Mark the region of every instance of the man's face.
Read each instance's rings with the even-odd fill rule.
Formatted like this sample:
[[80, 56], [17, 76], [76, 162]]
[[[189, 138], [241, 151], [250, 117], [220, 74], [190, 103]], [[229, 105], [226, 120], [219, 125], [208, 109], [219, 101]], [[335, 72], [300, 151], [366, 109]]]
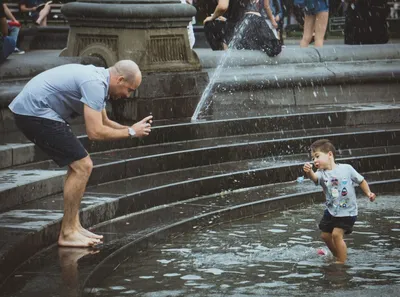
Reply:
[[127, 81], [123, 76], [119, 76], [116, 80], [115, 84], [112, 87], [110, 84], [110, 95], [111, 99], [115, 100], [121, 98], [123, 99], [131, 97], [133, 93], [139, 86], [141, 82], [141, 76], [137, 76], [136, 79], [132, 82]]

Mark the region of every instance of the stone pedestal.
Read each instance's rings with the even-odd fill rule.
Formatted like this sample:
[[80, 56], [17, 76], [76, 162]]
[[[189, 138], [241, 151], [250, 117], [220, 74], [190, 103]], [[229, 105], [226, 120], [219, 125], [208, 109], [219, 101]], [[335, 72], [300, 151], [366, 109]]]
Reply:
[[184, 72], [164, 73], [166, 72], [144, 74], [141, 85], [135, 93], [133, 98], [122, 100], [123, 99], [111, 101], [111, 108], [108, 113], [111, 117], [119, 122], [124, 122], [129, 123], [143, 118], [147, 116], [151, 113], [157, 121], [177, 119], [189, 119], [193, 114], [202, 93], [208, 82], [208, 76], [206, 72], [193, 71], [189, 72]]
[[178, 0], [84, 0], [63, 5], [62, 12], [68, 20], [70, 27], [67, 48], [62, 52], [61, 56], [95, 56], [101, 58], [107, 66], [113, 65], [116, 61], [129, 58], [138, 64], [142, 72], [150, 72], [193, 71], [200, 70], [201, 66], [197, 56], [190, 48], [187, 31], [187, 26], [191, 19], [196, 13], [196, 9], [192, 5], [183, 4]]

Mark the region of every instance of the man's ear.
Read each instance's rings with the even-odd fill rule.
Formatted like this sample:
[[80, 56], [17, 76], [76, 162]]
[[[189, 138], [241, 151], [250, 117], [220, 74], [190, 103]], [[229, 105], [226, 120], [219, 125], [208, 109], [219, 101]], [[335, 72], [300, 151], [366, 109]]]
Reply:
[[118, 84], [122, 83], [124, 79], [124, 77], [122, 76], [118, 76], [117, 81]]

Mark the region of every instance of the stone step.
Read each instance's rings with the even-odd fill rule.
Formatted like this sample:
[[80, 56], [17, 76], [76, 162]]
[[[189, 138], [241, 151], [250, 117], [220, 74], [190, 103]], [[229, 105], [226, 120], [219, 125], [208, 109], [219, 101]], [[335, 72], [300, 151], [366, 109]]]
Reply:
[[[141, 146], [146, 146], [157, 144], [208, 138], [221, 137], [246, 134], [263, 133], [267, 131], [284, 131], [302, 129], [313, 129], [317, 127], [354, 126], [393, 123], [400, 122], [398, 115], [400, 107], [398, 104], [378, 104], [360, 105], [356, 106], [352, 105], [335, 105], [330, 108], [323, 107], [305, 108], [297, 110], [276, 110], [276, 114], [269, 116], [264, 115], [251, 118], [240, 118], [227, 121], [218, 119], [193, 123], [184, 123], [166, 122], [154, 127], [152, 133], [147, 137], [139, 141], [137, 139], [108, 142], [99, 142], [89, 141], [85, 135], [79, 138], [89, 153]], [[0, 138], [0, 169], [32, 162], [42, 161], [48, 159], [31, 143], [18, 145], [17, 142], [24, 138], [20, 133], [7, 133]], [[75, 132], [79, 135], [85, 133], [84, 126], [77, 125]], [[288, 116], [287, 112], [294, 112]]]
[[[276, 185], [270, 185], [249, 189], [245, 192], [237, 191], [225, 194], [200, 197], [180, 203], [162, 206], [133, 214], [116, 220], [108, 221], [96, 226], [95, 231], [105, 235], [105, 239], [99, 253], [91, 254], [90, 250], [61, 248], [54, 246], [39, 253], [12, 273], [11, 277], [1, 287], [0, 296], [33, 296], [38, 294], [52, 296], [62, 296], [62, 288], [75, 288], [79, 291], [88, 293], [92, 289], [124, 261], [138, 254], [140, 250], [176, 234], [240, 218], [288, 208], [301, 204], [307, 204], [322, 200], [321, 190], [306, 180], [301, 187], [294, 183], [279, 185], [276, 191]], [[33, 255], [35, 250], [40, 250], [40, 243], [44, 244], [49, 238], [29, 235], [28, 230], [21, 230], [19, 234], [15, 232], [13, 238], [14, 247], [6, 250], [2, 247], [3, 255], [8, 254], [6, 265], [1, 265], [1, 274], [0, 281], [4, 280], [12, 271], [28, 257], [27, 252]], [[373, 188], [382, 192], [400, 191], [400, 180], [387, 181], [387, 174], [382, 172], [365, 175]], [[46, 227], [47, 236], [56, 238], [57, 234], [55, 229]], [[45, 275], [48, 285], [42, 288], [41, 284]], [[86, 254], [85, 261], [81, 260], [77, 266], [77, 261]], [[68, 275], [74, 277], [65, 278], [61, 275]], [[42, 228], [38, 233], [46, 232]], [[15, 253], [19, 257], [12, 257]]]
[[[134, 211], [139, 211], [150, 206], [146, 202], [155, 204], [151, 206], [188, 199], [192, 197], [217, 193], [228, 193], [233, 190], [266, 184], [292, 181], [303, 175], [302, 168], [303, 164], [309, 160], [309, 156], [305, 153], [304, 154], [290, 155], [238, 161], [219, 164], [200, 166], [172, 171], [162, 172], [110, 182], [88, 187], [81, 205], [82, 209], [91, 205], [108, 202], [117, 199], [124, 199], [137, 196]], [[383, 147], [344, 150], [337, 154], [338, 163], [343, 162], [351, 164], [359, 171], [377, 171], [391, 168], [396, 175], [396, 163], [400, 158], [400, 145], [387, 148]], [[63, 208], [63, 198], [62, 193], [17, 206], [19, 210], [31, 210], [40, 209], [48, 211], [56, 210], [61, 212]], [[153, 195], [154, 191], [160, 191], [159, 195]], [[149, 196], [147, 200], [140, 196]], [[395, 177], [386, 176], [387, 180]]]
[[[277, 156], [284, 154], [288, 155], [306, 152], [306, 147], [319, 138], [328, 138], [336, 144], [338, 149], [344, 149], [377, 146], [391, 146], [400, 145], [400, 138], [396, 136], [399, 132], [399, 124], [393, 124], [379, 127], [369, 126], [354, 128], [317, 129], [305, 131], [295, 131], [284, 134], [278, 133], [271, 133], [256, 135], [247, 135], [229, 138], [220, 138], [199, 141], [159, 145], [152, 147], [140, 147], [122, 152], [109, 152], [93, 155], [92, 160], [95, 165], [88, 185], [94, 185], [111, 181], [155, 173], [220, 163], [236, 161], [247, 159], [261, 158], [268, 154]], [[2, 179], [0, 193], [0, 212], [23, 203], [60, 192], [62, 188], [64, 172], [57, 167], [51, 162], [44, 162], [39, 165], [35, 164], [14, 169], [0, 171], [0, 175]], [[13, 174], [22, 177], [17, 180], [12, 179]], [[32, 193], [26, 189], [41, 189]], [[29, 179], [21, 178], [29, 174]]]

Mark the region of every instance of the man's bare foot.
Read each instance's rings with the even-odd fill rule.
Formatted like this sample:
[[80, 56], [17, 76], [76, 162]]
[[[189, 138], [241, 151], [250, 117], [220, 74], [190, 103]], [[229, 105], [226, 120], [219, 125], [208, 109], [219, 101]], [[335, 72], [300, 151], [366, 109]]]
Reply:
[[103, 237], [103, 235], [98, 235], [89, 231], [90, 230], [84, 229], [81, 225], [78, 230], [80, 231], [78, 232], [85, 236], [89, 238], [100, 239], [104, 238]]
[[61, 231], [58, 240], [58, 244], [59, 246], [70, 247], [86, 247], [95, 246], [95, 245], [100, 243], [100, 239], [90, 238], [83, 235], [78, 231], [77, 230], [69, 233], [65, 233]]

